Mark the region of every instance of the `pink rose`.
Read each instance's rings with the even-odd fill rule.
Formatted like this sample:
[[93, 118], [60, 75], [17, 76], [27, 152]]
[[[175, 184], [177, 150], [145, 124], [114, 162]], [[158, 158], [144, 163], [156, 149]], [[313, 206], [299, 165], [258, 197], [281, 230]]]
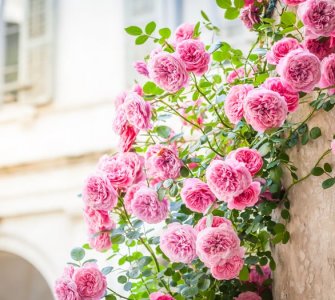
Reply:
[[299, 6], [298, 10], [298, 14], [301, 20], [304, 24], [306, 29], [310, 32], [311, 37], [328, 36], [334, 35], [335, 31], [335, 2], [332, 0], [307, 0]]
[[125, 128], [123, 132], [121, 133], [120, 138], [119, 145], [119, 149], [123, 152], [128, 152], [131, 148], [135, 142], [139, 131], [135, 128], [132, 126], [128, 124]]
[[149, 295], [149, 299], [152, 300], [176, 300], [173, 297], [167, 294], [164, 294], [160, 292], [154, 292], [156, 293], [152, 293]]
[[[231, 226], [232, 228], [232, 224], [231, 221], [223, 217], [215, 216], [213, 216], [213, 218], [212, 222], [209, 227], [218, 227], [222, 225], [227, 226]], [[207, 224], [207, 216], [205, 216], [200, 219], [194, 228], [198, 233], [208, 227]]]
[[258, 273], [256, 267], [251, 267], [251, 269], [249, 275], [249, 282], [255, 283], [258, 287], [262, 287], [264, 282], [265, 281], [270, 278], [271, 278], [271, 271], [270, 267], [266, 265], [267, 266], [261, 266], [261, 271], [262, 269], [263, 274]]
[[188, 264], [190, 263], [197, 257], [196, 252], [196, 244], [197, 234], [195, 230], [191, 226], [186, 224], [182, 225], [177, 223], [173, 223], [168, 225], [167, 229], [162, 232], [160, 240], [160, 247], [164, 254], [169, 258], [171, 262], [180, 262]]
[[198, 233], [196, 243], [196, 252], [200, 260], [208, 267], [214, 266], [219, 263], [221, 259], [226, 259], [232, 256], [240, 247], [240, 241], [236, 233], [231, 226], [222, 225], [218, 227], [208, 227]]
[[81, 300], [100, 300], [104, 296], [106, 291], [107, 285], [106, 277], [101, 273], [96, 264], [92, 263], [87, 263], [75, 271], [74, 276], [74, 280], [77, 286], [79, 296]]
[[284, 85], [280, 77], [271, 77], [266, 80], [261, 86], [265, 88], [272, 91], [277, 92], [282, 96], [283, 96], [287, 104], [288, 110], [288, 112], [292, 112], [296, 111], [299, 105], [299, 93], [295, 91], [292, 90], [288, 85]]
[[313, 90], [316, 85], [319, 81], [321, 76], [320, 67], [320, 62], [318, 58], [313, 54], [308, 51], [302, 49], [298, 49], [292, 51], [281, 60], [277, 66], [277, 72], [282, 78], [283, 83], [289, 85], [294, 90], [298, 92], [301, 91], [305, 92], [309, 92]]
[[331, 143], [331, 151], [334, 156], [335, 154], [335, 139], [333, 139]]
[[149, 75], [148, 69], [147, 68], [147, 64], [145, 62], [141, 61], [136, 61], [133, 65], [135, 70], [140, 74], [145, 76], [148, 77]]
[[289, 6], [296, 6], [306, 1], [307, 0], [283, 0], [283, 2]]
[[312, 39], [310, 38], [305, 39], [304, 43], [304, 47], [319, 58], [321, 62], [321, 60], [322, 60], [330, 54], [335, 52], [334, 37], [323, 37], [321, 38]]
[[189, 178], [184, 181], [183, 187], [181, 191], [181, 198], [187, 207], [191, 210], [196, 212], [203, 213], [215, 202], [216, 198], [215, 196], [211, 191], [207, 184], [196, 178]]
[[247, 291], [248, 292], [244, 292], [238, 295], [240, 296], [237, 297], [233, 299], [237, 300], [262, 300], [262, 298], [257, 294], [253, 292]]
[[332, 54], [323, 59], [321, 63], [321, 78], [319, 84], [320, 87], [322, 88], [333, 87], [327, 91], [331, 95], [335, 93], [335, 87], [334, 89], [335, 83], [335, 54]]
[[[253, 2], [256, 0], [245, 0], [244, 3], [244, 7], [248, 6], [255, 3]], [[259, 3], [259, 0], [258, 1]]]
[[124, 197], [124, 204], [126, 209], [128, 213], [128, 214], [132, 214], [131, 204], [133, 200], [135, 194], [140, 188], [144, 186], [144, 184], [142, 183], [138, 183], [133, 185], [128, 188]]
[[163, 89], [170, 93], [174, 93], [178, 91], [187, 85], [189, 78], [185, 65], [180, 59], [171, 54], [165, 52], [161, 52], [150, 59], [148, 66], [150, 78], [159, 86]]
[[207, 72], [210, 59], [210, 55], [206, 52], [204, 43], [198, 40], [189, 39], [183, 41], [178, 44], [176, 48], [176, 52], [178, 56], [184, 63], [188, 72], [192, 72], [196, 75], [200, 76]]
[[150, 224], [156, 224], [166, 219], [168, 214], [168, 203], [167, 199], [159, 200], [156, 192], [148, 187], [142, 186], [139, 190], [135, 192], [134, 196], [131, 202], [131, 209], [133, 213], [137, 218]]
[[207, 182], [209, 186], [212, 191], [217, 197], [220, 200], [226, 199], [227, 197], [232, 196], [238, 195], [250, 185], [252, 181], [251, 175], [247, 168], [242, 164], [235, 161], [229, 160], [225, 161], [219, 160], [213, 160], [208, 167], [206, 171], [206, 176]]
[[284, 98], [279, 93], [262, 88], [257, 88], [252, 91], [248, 94], [244, 103], [244, 116], [248, 124], [250, 124], [256, 131], [263, 132], [268, 129], [275, 128], [282, 126], [286, 118], [288, 110], [287, 109], [287, 104]]
[[256, 182], [251, 183], [251, 185], [239, 195], [235, 196], [228, 200], [228, 208], [231, 209], [243, 210], [247, 207], [251, 207], [255, 205], [258, 201], [261, 190], [261, 186], [259, 182], [255, 181]]
[[175, 32], [175, 41], [178, 43], [188, 39], [192, 39], [193, 37], [195, 25], [193, 24], [184, 23], [177, 28]]
[[244, 164], [251, 174], [253, 176], [258, 173], [261, 169], [263, 165], [263, 160], [261, 155], [257, 150], [248, 148], [246, 147], [242, 147], [230, 152], [227, 157], [227, 159], [233, 159], [238, 161]]
[[110, 234], [109, 232], [105, 232], [97, 233], [92, 232], [92, 233], [89, 237], [89, 243], [90, 247], [96, 250], [101, 252], [110, 249], [112, 245], [111, 240]]
[[238, 277], [238, 276], [240, 272], [243, 267], [244, 262], [243, 255], [240, 254], [243, 253], [243, 249], [236, 252], [241, 252], [233, 255], [228, 258], [224, 259], [222, 259], [216, 264], [211, 267], [211, 272], [213, 277], [218, 280], [230, 280], [235, 278]]
[[240, 15], [240, 19], [249, 30], [253, 28], [254, 25], [260, 23], [260, 11], [259, 7], [253, 5], [249, 5], [241, 9]]
[[175, 149], [171, 147], [164, 146], [160, 144], [157, 144], [149, 147], [145, 156], [145, 165], [147, 172], [148, 177], [156, 179], [162, 181], [170, 178], [174, 179], [179, 177], [182, 164]]
[[127, 96], [123, 105], [124, 105], [124, 111], [126, 115], [128, 122], [133, 126], [138, 129], [147, 130], [151, 128], [150, 122], [151, 118], [151, 106], [149, 102], [144, 101], [144, 99], [136, 93], [134, 92], [130, 92]]
[[245, 68], [243, 67], [241, 67], [229, 73], [226, 79], [227, 83], [229, 83], [231, 84], [235, 82], [235, 80], [239, 79], [240, 80], [244, 78], [245, 76]]
[[237, 85], [232, 87], [229, 92], [225, 100], [224, 105], [224, 109], [226, 114], [228, 118], [231, 123], [236, 124], [243, 118], [243, 103], [248, 93], [253, 89], [253, 85], [247, 84], [240, 84], [242, 85]]
[[298, 49], [302, 47], [296, 39], [292, 38], [283, 38], [277, 42], [271, 47], [270, 51], [267, 52], [266, 57], [268, 63], [275, 65], [277, 65], [281, 59], [285, 57], [288, 53], [294, 50]]
[[107, 210], [105, 211], [111, 210], [115, 207], [117, 203], [118, 197], [117, 193], [113, 187], [105, 174], [101, 172], [96, 172], [96, 173], [88, 177], [85, 184], [83, 191], [83, 200], [87, 206], [89, 206], [94, 209], [99, 210]]
[[126, 153], [120, 153], [113, 156], [104, 155], [100, 159], [98, 165], [98, 169], [106, 173], [108, 179], [114, 187], [120, 188], [129, 187], [131, 184], [140, 182], [145, 179], [143, 168], [143, 159], [144, 158], [133, 152], [128, 152]]
[[75, 282], [69, 277], [65, 276], [64, 276], [56, 281], [54, 290], [57, 298], [57, 300], [79, 300], [81, 299], [77, 291], [77, 286]]
[[141, 85], [137, 84], [135, 84], [132, 89], [132, 92], [134, 92], [138, 94], [139, 96], [143, 97], [144, 93], [142, 88]]
[[102, 231], [109, 231], [115, 228], [116, 227], [115, 223], [110, 217], [107, 211], [96, 210], [92, 209], [89, 207], [85, 207], [84, 210], [84, 219], [86, 222], [88, 226], [89, 230], [89, 232], [93, 232], [96, 233]]

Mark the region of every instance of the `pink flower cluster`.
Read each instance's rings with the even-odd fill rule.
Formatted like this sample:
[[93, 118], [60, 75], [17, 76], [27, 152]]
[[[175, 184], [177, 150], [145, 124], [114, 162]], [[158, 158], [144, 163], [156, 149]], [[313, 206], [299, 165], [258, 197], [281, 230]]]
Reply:
[[258, 292], [260, 292], [264, 291], [265, 288], [263, 284], [267, 279], [271, 278], [271, 270], [269, 266], [267, 265], [265, 266], [261, 266], [260, 268], [262, 272], [262, 274], [261, 274], [257, 271], [256, 267], [252, 266], [249, 275], [249, 282], [253, 283], [257, 286]]
[[[194, 25], [186, 23], [178, 27], [175, 33], [175, 39], [174, 43], [176, 47], [174, 54], [162, 51], [161, 49], [152, 53], [149, 60], [147, 68], [148, 68], [149, 77], [160, 87], [170, 93], [175, 93], [188, 84], [189, 78], [189, 71], [200, 76], [207, 72], [210, 61], [210, 54], [206, 51], [204, 43], [199, 40], [194, 38]], [[136, 69], [140, 69], [139, 64]]]
[[151, 293], [149, 296], [149, 300], [174, 300], [176, 299], [171, 296], [167, 294], [164, 294], [160, 292], [154, 292], [156, 293]]
[[150, 119], [151, 121], [151, 105], [142, 98], [143, 92], [140, 86], [136, 86], [134, 92], [124, 93], [118, 98], [116, 116], [113, 123], [113, 128], [114, 132], [120, 135], [120, 147], [121, 151], [125, 152], [129, 151], [135, 141], [138, 134], [140, 130], [147, 130], [151, 128]]
[[244, 292], [240, 294], [239, 295], [239, 296], [234, 299], [236, 300], [262, 300], [262, 299], [259, 295], [254, 292], [248, 291], [249, 292]]
[[96, 264], [92, 263], [86, 263], [81, 267], [76, 269], [72, 266], [66, 267], [62, 276], [62, 277], [57, 280], [55, 286], [55, 293], [58, 300], [100, 300], [104, 296], [106, 291], [107, 285], [106, 277], [101, 273]]
[[228, 203], [228, 208], [242, 210], [248, 207], [254, 206], [258, 202], [261, 189], [261, 184], [257, 181], [252, 182], [252, 176], [256, 175], [261, 169], [263, 165], [263, 161], [259, 152], [253, 149], [245, 148], [240, 148], [234, 151], [233, 151], [227, 156], [226, 160], [213, 160], [210, 164], [206, 171], [206, 177], [208, 185], [217, 198]]

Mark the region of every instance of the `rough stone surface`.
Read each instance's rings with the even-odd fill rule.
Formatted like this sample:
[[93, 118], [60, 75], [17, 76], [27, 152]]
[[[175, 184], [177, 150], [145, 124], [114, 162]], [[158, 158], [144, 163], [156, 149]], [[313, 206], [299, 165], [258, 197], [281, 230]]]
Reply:
[[[292, 188], [289, 194], [291, 205], [291, 220], [287, 228], [291, 234], [291, 238], [288, 244], [276, 246], [274, 253], [277, 263], [277, 267], [274, 277], [274, 300], [293, 300], [297, 299], [312, 300], [335, 300], [334, 292], [335, 288], [335, 196], [335, 187], [323, 191], [321, 182], [329, 177], [325, 175], [318, 177], [313, 176]], [[299, 178], [309, 173], [320, 156], [330, 147], [330, 143], [335, 132], [335, 111], [327, 112], [320, 110], [308, 123], [310, 129], [315, 126], [321, 127], [322, 136], [304, 146], [299, 145], [290, 152], [290, 158], [298, 168], [298, 174]], [[310, 109], [307, 104], [302, 104], [298, 112], [294, 115], [294, 119], [302, 120], [307, 116]], [[335, 168], [333, 155], [329, 154], [320, 162], [321, 167], [327, 161]], [[286, 186], [291, 182], [289, 174], [285, 179]]]

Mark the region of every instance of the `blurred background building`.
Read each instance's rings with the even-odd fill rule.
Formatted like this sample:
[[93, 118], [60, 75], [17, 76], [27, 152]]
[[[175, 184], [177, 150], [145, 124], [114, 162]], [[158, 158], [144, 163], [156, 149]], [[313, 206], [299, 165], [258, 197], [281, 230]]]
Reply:
[[234, 45], [242, 47], [249, 44], [250, 36], [239, 21], [226, 23], [214, 0], [18, 0], [0, 0], [0, 189], [0, 300], [51, 300], [54, 280], [60, 275], [72, 247], [81, 245], [87, 240], [81, 214], [81, 201], [77, 196], [81, 190], [83, 180], [94, 167], [99, 157], [105, 153], [115, 151], [118, 141], [111, 128], [113, 116], [113, 100], [117, 93], [132, 86], [136, 75], [132, 67], [133, 61], [141, 59], [150, 51], [152, 45], [134, 46], [134, 39], [126, 35], [123, 28], [130, 25], [142, 26], [153, 20], [161, 26], [174, 28], [182, 22], [196, 22], [200, 17], [200, 9], [204, 10], [215, 24], [223, 28], [222, 38]]

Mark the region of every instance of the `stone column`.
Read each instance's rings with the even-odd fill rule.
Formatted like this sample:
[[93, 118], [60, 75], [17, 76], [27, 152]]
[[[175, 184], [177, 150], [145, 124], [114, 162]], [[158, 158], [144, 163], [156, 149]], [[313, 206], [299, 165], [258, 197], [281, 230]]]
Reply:
[[[319, 177], [311, 176], [306, 180], [292, 188], [289, 192], [291, 220], [287, 228], [291, 234], [291, 238], [287, 245], [277, 245], [274, 250], [277, 266], [274, 276], [274, 300], [285, 300], [334, 300], [335, 298], [335, 187], [324, 190], [321, 185], [322, 181], [328, 178], [325, 174]], [[300, 144], [290, 151], [290, 158], [298, 169], [299, 178], [309, 173], [318, 159], [326, 149], [330, 149], [330, 142], [335, 132], [335, 109], [329, 112], [319, 110], [308, 123], [309, 129], [317, 126], [321, 128], [322, 136], [315, 140], [311, 140], [306, 146]], [[312, 108], [306, 103], [301, 105], [299, 111], [293, 115], [295, 120], [303, 120]], [[335, 168], [334, 155], [330, 154], [320, 163], [321, 167], [327, 161]], [[285, 185], [291, 180], [288, 173]], [[310, 96], [309, 102], [312, 100]]]

